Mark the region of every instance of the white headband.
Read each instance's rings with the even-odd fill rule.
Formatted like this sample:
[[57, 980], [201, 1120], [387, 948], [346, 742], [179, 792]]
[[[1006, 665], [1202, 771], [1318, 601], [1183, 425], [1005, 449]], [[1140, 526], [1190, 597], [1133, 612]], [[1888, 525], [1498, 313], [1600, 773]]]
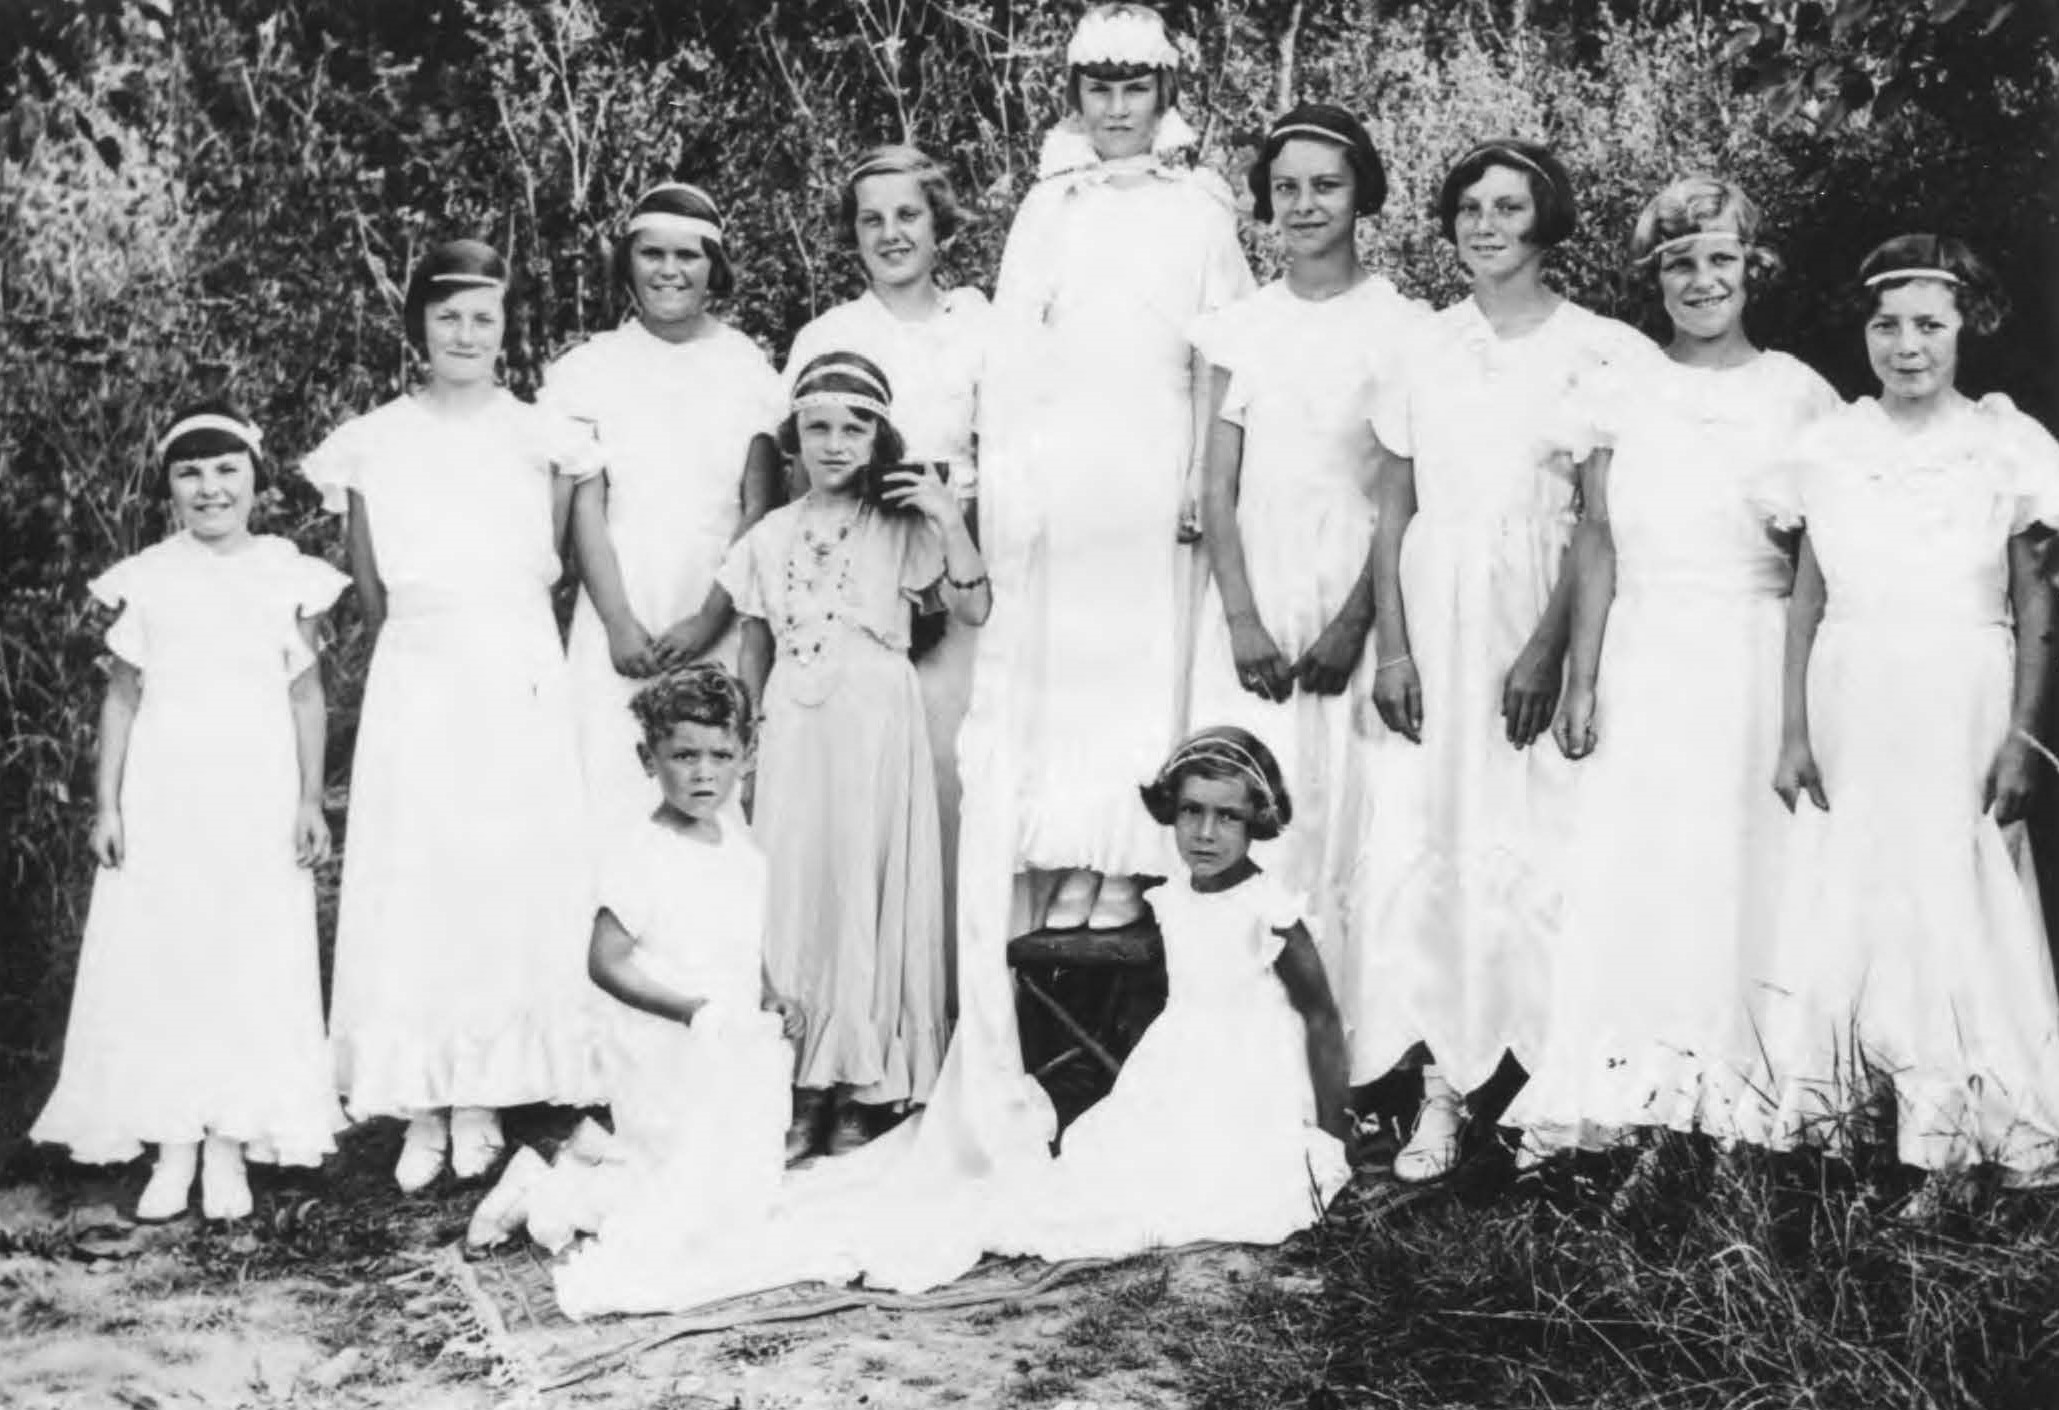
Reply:
[[1932, 279], [1956, 286], [1963, 282], [1959, 276], [1947, 270], [1928, 267], [1908, 267], [1879, 272], [1865, 279], [1864, 286], [1870, 288], [1886, 282], [1910, 279]]
[[225, 433], [241, 441], [253, 452], [261, 451], [262, 435], [257, 426], [215, 413], [198, 413], [179, 420], [156, 443], [156, 453], [161, 459], [178, 439], [192, 432], [211, 430]]
[[1743, 237], [1736, 232], [1724, 230], [1704, 230], [1692, 232], [1663, 241], [1652, 249], [1644, 259], [1654, 262], [1670, 251], [1688, 247], [1704, 240], [1726, 241], [1743, 247]]
[[[1464, 158], [1461, 163], [1483, 156], [1489, 156], [1522, 166], [1543, 178], [1546, 184], [1563, 195], [1567, 194], [1553, 174], [1538, 162], [1521, 152], [1499, 142], [1489, 142], [1477, 147]], [[1494, 164], [1491, 160], [1488, 165]]]
[[664, 211], [646, 211], [633, 216], [627, 224], [626, 233], [632, 235], [645, 230], [655, 229], [676, 235], [694, 237], [707, 243], [722, 244], [722, 230], [719, 224], [705, 218]]
[[456, 272], [433, 274], [430, 278], [430, 283], [469, 287], [505, 289], [505, 281], [490, 275]]
[[1087, 65], [1135, 66], [1153, 69], [1178, 70], [1181, 56], [1167, 35], [1162, 21], [1155, 13], [1141, 10], [1125, 10], [1112, 13], [1091, 12], [1083, 18], [1068, 45], [1066, 59], [1069, 68]]
[[1275, 127], [1268, 132], [1268, 142], [1293, 135], [1311, 137], [1348, 147], [1352, 145], [1352, 139], [1345, 135], [1317, 125], [1308, 123], [1293, 123]]
[[792, 400], [791, 409], [796, 413], [827, 406], [836, 406], [867, 412], [883, 421], [891, 419], [888, 405], [879, 399], [862, 393], [833, 390], [817, 390], [798, 395]]
[[1256, 756], [1232, 740], [1218, 736], [1207, 736], [1188, 740], [1177, 747], [1160, 772], [1160, 780], [1167, 779], [1181, 764], [1204, 759], [1229, 764], [1250, 781], [1262, 806], [1269, 810], [1277, 808], [1277, 797]]

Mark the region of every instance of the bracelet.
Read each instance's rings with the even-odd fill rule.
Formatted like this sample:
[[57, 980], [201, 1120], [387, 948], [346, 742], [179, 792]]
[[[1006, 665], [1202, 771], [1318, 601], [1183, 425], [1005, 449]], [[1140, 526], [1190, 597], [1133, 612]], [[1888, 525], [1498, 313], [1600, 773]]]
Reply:
[[975, 577], [967, 580], [961, 580], [947, 576], [945, 580], [952, 587], [962, 592], [971, 592], [983, 587], [990, 586], [990, 575], [984, 572]]
[[2059, 770], [2059, 755], [2055, 755], [2054, 751], [2027, 730], [2019, 727], [2013, 731], [2014, 735], [2052, 765], [2055, 770]]
[[1412, 653], [1404, 652], [1396, 656], [1376, 662], [1375, 669], [1376, 674], [1389, 668], [1412, 661]]

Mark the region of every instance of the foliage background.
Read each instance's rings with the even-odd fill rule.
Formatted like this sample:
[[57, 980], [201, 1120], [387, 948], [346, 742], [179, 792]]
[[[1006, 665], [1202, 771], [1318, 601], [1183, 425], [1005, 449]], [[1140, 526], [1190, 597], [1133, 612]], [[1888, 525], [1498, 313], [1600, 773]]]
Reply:
[[[643, 185], [672, 175], [705, 183], [724, 201], [743, 279], [726, 315], [777, 355], [806, 319], [859, 287], [828, 214], [836, 175], [863, 146], [910, 138], [946, 160], [977, 220], [947, 254], [949, 277], [988, 286], [1043, 131], [1059, 110], [1059, 55], [1078, 0], [507, 0], [0, 0], [0, 907], [0, 1156], [21, 1133], [53, 1076], [86, 896], [100, 623], [86, 608], [85, 580], [165, 531], [146, 473], [146, 447], [177, 401], [226, 391], [263, 423], [275, 469], [288, 470], [329, 428], [407, 385], [397, 290], [427, 243], [473, 233], [510, 250], [522, 284], [507, 376], [526, 391], [549, 356], [620, 317], [602, 263], [614, 216]], [[2019, 315], [1971, 364], [1969, 385], [2004, 390], [2051, 423], [2059, 405], [2052, 369], [2059, 309], [2059, 196], [2052, 179], [2059, 80], [2050, 4], [1970, 0], [1194, 0], [1165, 6], [1192, 49], [1184, 105], [1204, 135], [1204, 159], [1233, 176], [1282, 96], [1336, 101], [1366, 116], [1390, 168], [1393, 196], [1365, 234], [1368, 259], [1414, 293], [1448, 302], [1463, 285], [1426, 212], [1445, 162], [1482, 137], [1509, 132], [1552, 140], [1583, 188], [1583, 228], [1556, 263], [1567, 292], [1601, 310], [1648, 321], [1641, 291], [1619, 278], [1619, 253], [1639, 203], [1668, 178], [1698, 168], [1734, 175], [1760, 199], [1789, 268], [1753, 314], [1761, 339], [1810, 359], [1850, 394], [1866, 390], [1863, 355], [1843, 303], [1857, 258], [1885, 236], [1926, 227], [1966, 234], [2000, 268]], [[348, 606], [330, 662], [334, 801], [345, 783], [366, 648]], [[263, 495], [262, 526], [341, 558], [309, 491], [286, 472]], [[1267, 237], [1250, 232], [1254, 261], [1272, 271]]]

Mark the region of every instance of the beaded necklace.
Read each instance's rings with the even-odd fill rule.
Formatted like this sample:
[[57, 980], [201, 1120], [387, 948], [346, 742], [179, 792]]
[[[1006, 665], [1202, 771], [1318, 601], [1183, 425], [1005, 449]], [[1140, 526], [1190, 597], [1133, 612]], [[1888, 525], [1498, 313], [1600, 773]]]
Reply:
[[[776, 632], [786, 654], [800, 662], [816, 664], [827, 648], [830, 629], [849, 599], [853, 557], [850, 539], [863, 514], [864, 504], [855, 501], [848, 506], [810, 494], [799, 505], [799, 527], [790, 544], [784, 566], [784, 590]], [[829, 605], [820, 615], [804, 611], [804, 602], [826, 601]]]

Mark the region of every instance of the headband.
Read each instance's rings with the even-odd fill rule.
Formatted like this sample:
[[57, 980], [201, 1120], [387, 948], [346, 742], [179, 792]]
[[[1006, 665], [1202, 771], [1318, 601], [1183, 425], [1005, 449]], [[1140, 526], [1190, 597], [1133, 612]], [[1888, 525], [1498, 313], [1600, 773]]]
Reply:
[[1354, 146], [1353, 139], [1343, 134], [1313, 123], [1291, 123], [1272, 127], [1267, 136], [1268, 142], [1292, 136], [1306, 136], [1328, 141], [1337, 145], [1348, 147]]
[[178, 439], [190, 433], [209, 430], [222, 432], [239, 440], [253, 452], [261, 452], [262, 434], [258, 427], [229, 416], [213, 413], [198, 413], [181, 418], [156, 442], [156, 453], [161, 459]]
[[626, 226], [625, 234], [632, 235], [651, 228], [682, 236], [696, 237], [706, 243], [721, 244], [723, 239], [721, 225], [706, 218], [659, 210], [642, 212], [632, 216]]
[[846, 377], [860, 382], [872, 390], [881, 401], [891, 401], [891, 389], [884, 379], [855, 361], [845, 360], [849, 354], [835, 354], [833, 359], [807, 371], [796, 384], [795, 392], [798, 396], [821, 379], [832, 375]]
[[1459, 161], [1458, 166], [1484, 155], [1491, 155], [1509, 163], [1521, 166], [1543, 178], [1547, 184], [1562, 195], [1567, 194], [1552, 173], [1535, 160], [1515, 149], [1498, 142], [1488, 142], [1475, 148]]
[[862, 161], [847, 174], [846, 183], [853, 184], [876, 174], [905, 174], [919, 176], [936, 169], [934, 161], [925, 155], [921, 156], [919, 162], [911, 164], [904, 154], [892, 152], [870, 156]]
[[1220, 736], [1202, 736], [1187, 740], [1177, 747], [1159, 772], [1159, 782], [1166, 780], [1181, 764], [1205, 759], [1229, 764], [1252, 784], [1263, 808], [1270, 811], [1277, 809], [1277, 795], [1257, 757], [1234, 741]]
[[1735, 231], [1721, 230], [1700, 230], [1674, 237], [1660, 243], [1644, 256], [1644, 261], [1655, 262], [1672, 250], [1688, 247], [1700, 241], [1709, 239], [1730, 241], [1742, 247], [1744, 243], [1743, 237]]
[[1886, 282], [1920, 278], [1937, 280], [1956, 287], [1963, 282], [1957, 274], [1944, 269], [1928, 267], [1906, 267], [1874, 273], [1863, 281], [1864, 286], [1870, 288]]
[[798, 394], [792, 399], [791, 410], [796, 413], [827, 406], [837, 406], [869, 413], [882, 421], [891, 420], [888, 403], [863, 393], [833, 390], [819, 390]]
[[459, 272], [446, 272], [431, 275], [428, 279], [430, 283], [468, 287], [505, 289], [506, 281], [498, 277], [482, 274]]
[[1157, 70], [1178, 70], [1181, 61], [1179, 51], [1170, 41], [1161, 19], [1154, 13], [1143, 9], [1127, 9], [1111, 13], [1089, 12], [1082, 20], [1067, 46], [1066, 61], [1069, 68], [1091, 65], [1132, 66]]

